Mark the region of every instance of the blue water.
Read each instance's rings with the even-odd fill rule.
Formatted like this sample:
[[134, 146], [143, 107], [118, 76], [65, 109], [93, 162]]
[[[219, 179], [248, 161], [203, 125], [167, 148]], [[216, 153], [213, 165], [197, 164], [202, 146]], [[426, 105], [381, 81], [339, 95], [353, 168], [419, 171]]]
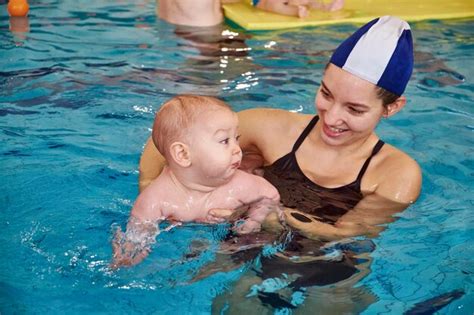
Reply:
[[[164, 100], [178, 93], [200, 93], [217, 95], [230, 103], [235, 110], [264, 106], [314, 114], [314, 96], [326, 62], [335, 46], [355, 29], [355, 24], [291, 30], [250, 33], [227, 26], [216, 34], [198, 34], [174, 27], [155, 18], [154, 1], [94, 1], [90, 3], [66, 0], [62, 1], [30, 1], [29, 32], [10, 31], [5, 1], [0, 2], [0, 141], [0, 188], [0, 311], [5, 314], [28, 313], [118, 313], [193, 314], [210, 313], [214, 298], [236, 290], [236, 283], [252, 270], [251, 263], [225, 271], [215, 272], [198, 281], [192, 281], [198, 270], [214, 260], [225, 226], [187, 225], [159, 235], [150, 258], [132, 269], [110, 272], [107, 267], [111, 255], [110, 240], [114, 226], [125, 224], [138, 190], [138, 160], [151, 128], [154, 112]], [[474, 21], [413, 22], [417, 58], [415, 73], [406, 92], [409, 102], [403, 111], [380, 125], [378, 132], [381, 138], [405, 151], [420, 163], [424, 177], [422, 194], [418, 202], [399, 215], [375, 241], [376, 248], [370, 255], [370, 273], [351, 285], [355, 291], [363, 287], [364, 293], [354, 298], [373, 297], [361, 312], [365, 314], [400, 314], [431, 298], [459, 289], [465, 293], [440, 310], [438, 314], [472, 314], [474, 310], [474, 263], [473, 164]], [[338, 313], [337, 304], [350, 298], [335, 285], [307, 293], [301, 306], [292, 312], [312, 313], [303, 306], [331, 301], [336, 306], [325, 309], [329, 313]]]

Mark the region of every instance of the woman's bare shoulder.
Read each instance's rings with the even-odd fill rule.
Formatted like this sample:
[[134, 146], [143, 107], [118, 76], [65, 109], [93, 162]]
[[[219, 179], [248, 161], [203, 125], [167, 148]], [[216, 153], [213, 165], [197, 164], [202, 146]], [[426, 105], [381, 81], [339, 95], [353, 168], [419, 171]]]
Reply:
[[414, 159], [404, 152], [387, 143], [381, 152], [381, 158], [376, 167], [374, 173], [375, 177], [378, 178], [378, 183], [376, 191], [379, 195], [383, 196], [391, 200], [402, 203], [413, 203], [418, 197], [420, 193], [422, 180], [422, 174], [420, 166]]
[[280, 109], [264, 108], [257, 108], [253, 109], [249, 109], [238, 112], [240, 128], [245, 131], [243, 132], [250, 131], [255, 134], [265, 135], [265, 137], [274, 136], [279, 137], [283, 132], [286, 136], [291, 129], [299, 129], [307, 124], [310, 119], [311, 119], [312, 115], [302, 114]]
[[285, 110], [281, 109], [269, 108], [251, 108], [253, 109], [248, 109], [238, 112], [239, 118], [245, 121], [248, 120], [254, 121], [255, 120], [263, 120], [263, 122], [268, 121], [272, 122], [276, 121], [285, 122], [291, 122], [299, 120], [306, 116], [312, 116], [310, 115], [306, 115]]
[[248, 154], [251, 152], [257, 153], [264, 158], [266, 162], [271, 163], [283, 154], [288, 152], [298, 136], [307, 124], [311, 118], [311, 115], [306, 115], [279, 109], [258, 108], [246, 110], [239, 112], [239, 128], [241, 136], [240, 144], [243, 150]]

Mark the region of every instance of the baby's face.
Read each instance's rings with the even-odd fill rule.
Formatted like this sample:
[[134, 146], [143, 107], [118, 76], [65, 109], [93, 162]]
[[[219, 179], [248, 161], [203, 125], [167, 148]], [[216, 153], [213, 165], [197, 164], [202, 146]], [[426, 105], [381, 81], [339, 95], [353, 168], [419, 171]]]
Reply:
[[194, 125], [190, 130], [190, 149], [192, 165], [196, 167], [206, 182], [213, 185], [220, 185], [228, 182], [240, 165], [242, 154], [238, 141], [239, 136], [238, 129], [238, 118], [236, 113], [224, 108], [218, 108], [202, 113], [197, 119]]

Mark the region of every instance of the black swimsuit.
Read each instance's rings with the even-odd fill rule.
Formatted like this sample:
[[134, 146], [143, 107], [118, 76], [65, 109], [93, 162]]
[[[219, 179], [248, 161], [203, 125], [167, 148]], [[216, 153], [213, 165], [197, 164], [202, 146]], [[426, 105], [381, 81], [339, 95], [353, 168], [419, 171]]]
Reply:
[[[356, 239], [328, 244], [322, 240], [315, 240], [304, 237], [296, 231], [291, 231], [289, 240], [284, 241], [284, 250], [278, 255], [267, 256], [263, 254], [260, 258], [260, 267], [255, 270], [262, 279], [285, 277], [285, 275], [297, 275], [296, 279], [286, 286], [294, 291], [307, 287], [333, 284], [348, 278], [358, 272], [358, 265], [368, 260], [360, 258], [359, 254], [372, 252], [375, 246], [370, 239]], [[326, 188], [315, 183], [305, 176], [298, 164], [296, 157], [296, 152], [318, 121], [318, 116], [315, 116], [304, 130], [295, 143], [290, 153], [282, 157], [269, 166], [264, 167], [264, 177], [278, 189], [283, 206], [297, 209], [306, 214], [294, 218], [304, 222], [310, 222], [312, 218], [333, 225], [338, 219], [354, 207], [363, 197], [360, 186], [363, 177], [373, 156], [378, 153], [385, 143], [379, 139], [372, 152], [363, 165], [356, 179], [352, 183], [336, 188]], [[278, 308], [282, 305], [292, 305], [276, 292], [259, 292], [258, 296], [263, 303]], [[232, 257], [238, 261], [245, 260], [258, 253], [258, 249], [254, 249], [252, 253], [242, 252], [235, 253]], [[331, 253], [339, 253], [340, 257], [332, 258]], [[298, 257], [305, 257], [301, 262]], [[289, 236], [284, 232], [283, 237]], [[268, 232], [262, 231], [262, 235]]]
[[[295, 143], [291, 152], [282, 157], [269, 166], [264, 167], [264, 177], [278, 189], [283, 205], [290, 208], [295, 208], [322, 222], [333, 224], [343, 215], [353, 208], [363, 197], [360, 186], [363, 177], [373, 156], [378, 153], [385, 143], [379, 139], [372, 152], [363, 165], [356, 179], [352, 183], [336, 188], [326, 188], [315, 183], [305, 176], [298, 164], [295, 153], [318, 121], [318, 116], [315, 116], [304, 130]], [[337, 250], [343, 253], [339, 260], [324, 260], [316, 259], [312, 261], [300, 262], [294, 262], [290, 259], [277, 256], [261, 258], [262, 267], [257, 273], [264, 279], [281, 276], [283, 274], [300, 274], [299, 279], [293, 282], [288, 286], [297, 290], [302, 287], [335, 283], [348, 278], [358, 271], [356, 266], [364, 261], [356, 257], [359, 253], [370, 252], [375, 248], [372, 240], [355, 240], [351, 242], [336, 244], [328, 249], [324, 241], [308, 239], [293, 230], [291, 240], [286, 245], [283, 254], [288, 257], [309, 256], [325, 256], [328, 252]], [[260, 297], [270, 304], [278, 303], [278, 296], [269, 294]], [[311, 221], [304, 216], [294, 218], [304, 221]]]
[[360, 186], [362, 178], [366, 171], [373, 156], [378, 153], [385, 143], [380, 139], [374, 147], [372, 152], [363, 165], [357, 177], [352, 183], [336, 188], [328, 188], [320, 186], [312, 181], [303, 173], [298, 164], [296, 157], [296, 152], [305, 139], [317, 123], [319, 117], [315, 116], [310, 122], [296, 141], [290, 153], [287, 154], [268, 166], [264, 167], [264, 177], [277, 188], [281, 196], [281, 201], [285, 207], [295, 208], [310, 215], [315, 217], [322, 222], [333, 224], [343, 215], [353, 208], [363, 197]]

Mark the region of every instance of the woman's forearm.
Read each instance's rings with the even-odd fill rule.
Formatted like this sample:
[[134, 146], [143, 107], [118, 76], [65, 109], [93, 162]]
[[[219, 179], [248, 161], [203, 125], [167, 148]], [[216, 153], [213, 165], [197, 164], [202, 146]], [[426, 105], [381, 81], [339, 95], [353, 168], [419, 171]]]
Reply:
[[159, 152], [150, 137], [146, 143], [140, 160], [139, 171], [139, 192], [143, 191], [154, 179], [158, 177], [166, 163], [165, 159]]

